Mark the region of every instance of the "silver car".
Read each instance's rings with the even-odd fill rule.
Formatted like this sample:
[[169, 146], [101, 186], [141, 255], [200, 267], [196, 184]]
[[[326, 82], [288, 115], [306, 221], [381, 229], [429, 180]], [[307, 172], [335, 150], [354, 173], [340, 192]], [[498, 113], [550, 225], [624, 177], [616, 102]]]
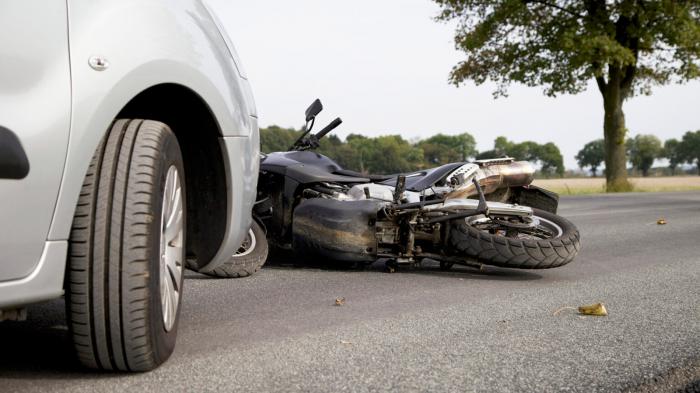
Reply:
[[22, 319], [27, 305], [65, 295], [68, 323], [79, 359], [84, 365], [97, 369], [139, 371], [152, 369], [166, 360], [174, 349], [181, 303], [184, 267], [207, 273], [221, 267], [235, 254], [249, 231], [258, 170], [259, 138], [256, 111], [247, 77], [225, 32], [204, 3], [196, 0], [3, 1], [0, 5], [0, 26], [4, 27], [0, 44], [0, 319]]

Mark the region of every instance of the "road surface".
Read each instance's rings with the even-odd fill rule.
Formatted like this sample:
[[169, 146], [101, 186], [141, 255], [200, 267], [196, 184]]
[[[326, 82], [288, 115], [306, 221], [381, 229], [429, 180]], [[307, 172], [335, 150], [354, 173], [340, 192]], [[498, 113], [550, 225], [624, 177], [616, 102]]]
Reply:
[[[97, 391], [296, 391], [570, 391], [671, 390], [700, 384], [700, 192], [656, 194], [630, 194], [562, 198], [560, 211], [581, 229], [583, 249], [577, 260], [568, 266], [546, 271], [519, 271], [491, 268], [481, 272], [464, 268], [442, 273], [435, 265], [387, 275], [378, 263], [366, 271], [333, 270], [313, 260], [298, 259], [293, 265], [274, 264], [248, 279], [213, 279], [190, 272], [187, 277], [177, 349], [170, 361], [154, 372], [136, 375], [86, 373], [72, 360], [61, 300], [29, 308], [29, 321], [0, 324], [0, 391], [92, 392]], [[556, 309], [604, 301], [609, 317], [581, 317], [568, 308], [553, 316]], [[346, 298], [344, 306], [334, 306], [337, 297]], [[656, 225], [662, 216], [668, 225]]]

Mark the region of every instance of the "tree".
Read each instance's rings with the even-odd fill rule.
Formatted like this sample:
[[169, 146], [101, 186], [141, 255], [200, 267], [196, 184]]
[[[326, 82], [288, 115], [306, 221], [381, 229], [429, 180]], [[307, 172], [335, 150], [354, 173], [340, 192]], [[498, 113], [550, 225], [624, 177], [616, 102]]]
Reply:
[[671, 170], [671, 174], [675, 176], [675, 171], [678, 165], [685, 161], [681, 155], [680, 147], [680, 143], [677, 139], [673, 138], [672, 139], [666, 140], [664, 144], [663, 151], [662, 155], [669, 160], [669, 167]]
[[399, 135], [392, 135], [369, 138], [351, 133], [347, 138], [347, 142], [349, 146], [356, 154], [353, 162], [349, 166], [350, 169], [354, 169], [364, 173], [390, 173], [407, 172], [415, 170], [422, 164], [423, 158], [423, 153], [421, 149], [413, 146]]
[[424, 158], [427, 166], [440, 165], [460, 161], [464, 162], [477, 154], [476, 147], [476, 142], [473, 136], [468, 133], [463, 133], [458, 135], [451, 135], [437, 134], [427, 139], [421, 141], [416, 145], [423, 150]]
[[692, 164], [696, 164], [698, 173], [700, 176], [700, 130], [693, 132], [689, 131], [684, 134], [679, 146], [680, 154], [684, 161]]
[[261, 151], [267, 153], [277, 151], [286, 151], [301, 134], [302, 130], [297, 130], [290, 128], [284, 128], [274, 125], [266, 128], [261, 128], [260, 131]]
[[537, 156], [541, 166], [540, 171], [545, 174], [550, 175], [555, 174], [559, 176], [563, 176], [565, 169], [563, 162], [563, 157], [558, 147], [554, 143], [550, 142], [542, 145], [538, 148]]
[[632, 165], [637, 169], [641, 171], [643, 176], [647, 178], [649, 169], [652, 167], [655, 159], [661, 157], [663, 152], [663, 148], [660, 140], [655, 135], [638, 135], [633, 138], [628, 139], [627, 144], [627, 148]]
[[603, 139], [598, 139], [588, 143], [579, 151], [575, 157], [578, 163], [580, 168], [590, 167], [593, 177], [596, 176], [598, 167], [602, 164], [605, 158], [605, 145]]
[[519, 143], [515, 143], [502, 136], [498, 136], [494, 142], [494, 149], [481, 153], [476, 157], [479, 159], [496, 158], [506, 156], [512, 157], [516, 160], [524, 160], [539, 163], [541, 172], [549, 175], [556, 174], [560, 176], [564, 174], [563, 157], [559, 149], [555, 144], [550, 142], [542, 145], [532, 141], [527, 141]]
[[594, 80], [603, 98], [606, 182], [608, 192], [629, 189], [626, 170], [625, 139], [626, 130], [623, 103], [636, 93], [649, 93], [652, 85], [686, 81], [700, 76], [700, 2], [663, 0], [500, 0], [488, 1], [466, 0], [434, 0], [443, 8], [438, 20], [459, 20], [454, 39], [457, 47], [466, 53], [466, 58], [452, 69], [450, 82], [459, 85], [470, 79], [479, 84], [491, 79], [499, 84], [495, 94], [504, 94], [509, 83], [516, 82], [531, 86], [545, 85], [545, 94], [552, 96], [564, 93], [575, 94], [585, 90], [589, 81]]

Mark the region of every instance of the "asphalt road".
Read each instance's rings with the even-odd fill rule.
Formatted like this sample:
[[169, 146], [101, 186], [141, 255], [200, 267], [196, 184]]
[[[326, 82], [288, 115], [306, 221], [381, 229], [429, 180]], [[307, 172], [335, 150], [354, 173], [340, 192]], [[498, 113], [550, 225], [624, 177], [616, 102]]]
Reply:
[[[576, 261], [564, 267], [545, 271], [516, 271], [492, 268], [482, 272], [466, 269], [443, 273], [435, 266], [386, 274], [378, 263], [367, 271], [332, 270], [312, 260], [268, 266], [252, 278], [222, 280], [188, 273], [177, 348], [170, 361], [154, 372], [136, 375], [86, 373], [73, 362], [64, 320], [62, 300], [30, 308], [28, 322], [0, 324], [0, 392], [31, 390], [56, 392], [131, 391], [167, 392], [180, 391], [565, 391], [675, 390], [700, 378], [700, 193], [696, 193], [640, 194], [562, 198], [560, 213], [571, 219], [582, 231], [583, 250]], [[609, 317], [583, 317], [568, 309], [553, 315], [558, 308], [600, 302], [606, 303]], [[334, 306], [337, 296], [347, 299], [344, 306]], [[667, 226], [655, 223], [664, 216]]]

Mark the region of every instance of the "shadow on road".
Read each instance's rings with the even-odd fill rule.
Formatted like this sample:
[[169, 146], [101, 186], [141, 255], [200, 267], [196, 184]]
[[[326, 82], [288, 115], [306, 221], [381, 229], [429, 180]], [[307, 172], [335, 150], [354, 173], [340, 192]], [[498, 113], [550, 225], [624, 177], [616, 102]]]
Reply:
[[[506, 281], [525, 281], [542, 279], [541, 275], [530, 271], [515, 269], [504, 269], [484, 265], [482, 269], [459, 265], [455, 265], [448, 271], [441, 270], [438, 262], [426, 259], [418, 266], [401, 265], [393, 274], [409, 274], [450, 277], [463, 279], [465, 278], [479, 280]], [[369, 265], [360, 265], [344, 262], [330, 261], [314, 258], [305, 258], [296, 256], [278, 255], [272, 255], [265, 263], [262, 269], [287, 270], [306, 270], [325, 271], [329, 273], [338, 272], [370, 272], [380, 274], [387, 274], [386, 260], [381, 259]], [[196, 280], [220, 280], [221, 278], [190, 272], [185, 278]]]
[[[77, 377], [91, 379], [118, 378], [121, 374], [92, 372], [82, 368], [75, 358], [65, 318], [65, 306], [63, 298], [32, 306], [28, 309], [28, 320], [20, 322], [6, 321], [0, 324], [0, 379], [72, 379]], [[528, 281], [542, 279], [541, 275], [528, 271], [513, 269], [503, 269], [487, 266], [482, 270], [461, 266], [454, 266], [450, 271], [442, 271], [436, 261], [426, 261], [420, 266], [412, 267], [402, 266], [393, 274], [386, 273], [384, 261], [380, 260], [368, 266], [361, 268], [345, 266], [316, 259], [296, 258], [271, 258], [262, 269], [266, 270], [297, 271], [312, 270], [326, 274], [353, 273], [352, 280], [367, 280], [369, 274], [376, 278], [410, 278], [409, 274], [449, 281], [455, 280], [514, 281]], [[186, 275], [187, 280], [225, 280], [200, 274], [190, 272]]]
[[[484, 265], [482, 269], [459, 265], [455, 265], [447, 271], [440, 269], [439, 262], [425, 259], [419, 266], [402, 265], [391, 274], [410, 274], [459, 278], [501, 281], [524, 281], [542, 279], [541, 275], [529, 271], [514, 269], [503, 269]], [[315, 259], [309, 259], [282, 257], [274, 257], [267, 260], [263, 269], [296, 270], [312, 269], [333, 272], [337, 271], [354, 272], [370, 272], [387, 275], [386, 260], [379, 260], [369, 265], [361, 266], [326, 261]]]
[[88, 378], [101, 378], [110, 377], [110, 374], [101, 374], [93, 372], [88, 372], [78, 364], [73, 351], [69, 336], [65, 318], [64, 299], [59, 299], [28, 307], [28, 320], [19, 322], [7, 321], [0, 323], [0, 379], [7, 378], [17, 379], [22, 378], [65, 379], [78, 376]]

